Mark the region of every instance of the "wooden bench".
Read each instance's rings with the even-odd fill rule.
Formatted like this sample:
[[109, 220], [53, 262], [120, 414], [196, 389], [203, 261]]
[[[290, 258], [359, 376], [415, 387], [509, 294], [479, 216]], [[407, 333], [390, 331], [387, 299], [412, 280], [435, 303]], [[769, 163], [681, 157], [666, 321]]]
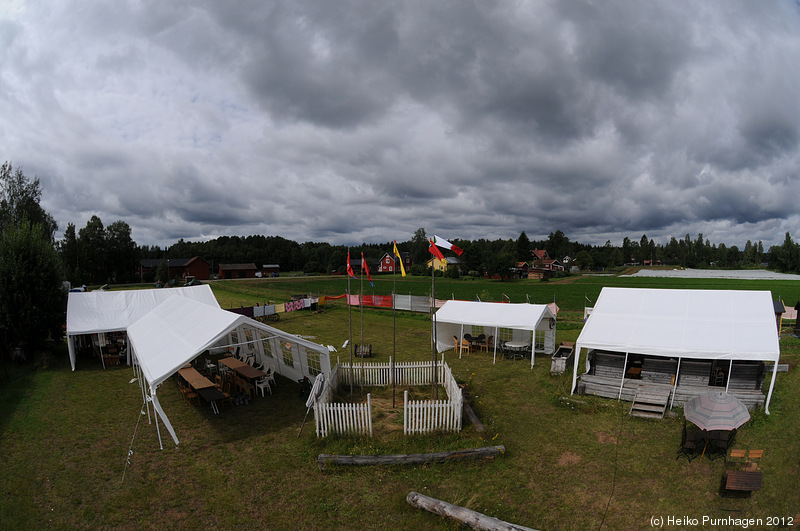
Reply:
[[753, 491], [760, 490], [762, 485], [762, 475], [761, 471], [727, 471], [725, 478], [725, 490], [746, 491]]

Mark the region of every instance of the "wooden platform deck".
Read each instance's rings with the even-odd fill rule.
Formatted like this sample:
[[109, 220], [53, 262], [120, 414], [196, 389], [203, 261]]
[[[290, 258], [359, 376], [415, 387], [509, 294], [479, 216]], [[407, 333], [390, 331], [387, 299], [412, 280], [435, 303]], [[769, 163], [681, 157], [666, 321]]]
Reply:
[[[580, 376], [576, 390], [580, 394], [594, 395], [607, 398], [618, 398], [620, 391], [620, 377], [610, 378], [606, 376], [584, 374]], [[681, 406], [687, 401], [694, 397], [713, 391], [725, 390], [725, 388], [705, 385], [679, 385], [675, 388], [674, 406]], [[764, 406], [766, 396], [759, 390], [729, 388], [728, 393], [740, 399], [750, 410]], [[639, 379], [626, 378], [623, 385], [621, 399], [633, 403], [640, 386], [643, 382]], [[672, 385], [667, 383], [648, 382], [647, 387], [653, 389], [659, 389], [663, 393], [668, 393], [672, 391]]]

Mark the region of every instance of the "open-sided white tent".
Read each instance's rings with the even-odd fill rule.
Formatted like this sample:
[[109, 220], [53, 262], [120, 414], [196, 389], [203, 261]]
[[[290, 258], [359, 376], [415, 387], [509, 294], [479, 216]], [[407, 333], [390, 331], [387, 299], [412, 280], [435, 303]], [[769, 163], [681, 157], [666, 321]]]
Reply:
[[70, 292], [68, 296], [67, 313], [67, 326], [68, 346], [71, 365], [74, 372], [76, 366], [75, 337], [81, 335], [120, 331], [126, 331], [128, 327], [167, 299], [173, 297], [181, 297], [197, 301], [219, 309], [219, 305], [210, 287], [205, 285], [177, 288], [81, 292]]
[[[476, 327], [480, 327], [486, 335], [494, 335], [497, 340], [500, 330], [510, 330], [510, 340], [530, 342], [532, 352], [554, 353], [555, 347], [556, 322], [554, 314], [547, 305], [520, 303], [500, 303], [448, 300], [437, 311], [434, 317], [436, 344], [439, 353], [454, 347], [453, 335], [462, 339], [465, 333], [474, 334]], [[531, 366], [533, 366], [535, 356], [531, 355]], [[496, 360], [496, 349], [498, 342], [496, 339], [494, 355]], [[537, 333], [541, 336], [538, 343], [536, 337]]]
[[[700, 290], [616, 288], [604, 287], [577, 341], [572, 388], [573, 394], [577, 384], [579, 360], [582, 349], [612, 351], [631, 354], [689, 359], [775, 362], [764, 409], [769, 414], [769, 403], [773, 390], [780, 352], [771, 293], [766, 291]], [[588, 358], [585, 369], [589, 370]]]
[[319, 373], [330, 374], [329, 352], [327, 348], [243, 316], [184, 297], [174, 297], [168, 299], [128, 327], [128, 337], [134, 360], [140, 367], [148, 389], [145, 390], [176, 444], [178, 440], [172, 427], [157, 399], [158, 386], [196, 357], [208, 349], [230, 345], [238, 345], [272, 359], [278, 367], [278, 372], [290, 378], [299, 379], [305, 376], [312, 380]]

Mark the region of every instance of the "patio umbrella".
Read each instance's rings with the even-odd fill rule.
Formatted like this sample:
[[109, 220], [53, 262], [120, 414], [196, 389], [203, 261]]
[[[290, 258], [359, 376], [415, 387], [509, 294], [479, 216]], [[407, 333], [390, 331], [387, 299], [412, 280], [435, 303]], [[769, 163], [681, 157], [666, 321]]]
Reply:
[[721, 391], [713, 391], [693, 398], [684, 404], [684, 414], [685, 418], [703, 430], [709, 431], [722, 430], [735, 430], [750, 419], [750, 415], [745, 405], [736, 397]]

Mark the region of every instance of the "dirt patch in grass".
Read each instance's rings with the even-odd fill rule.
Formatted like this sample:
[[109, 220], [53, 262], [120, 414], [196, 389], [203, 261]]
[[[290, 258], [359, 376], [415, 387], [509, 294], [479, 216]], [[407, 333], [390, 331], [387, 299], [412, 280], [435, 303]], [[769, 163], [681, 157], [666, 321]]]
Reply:
[[580, 456], [569, 451], [566, 451], [562, 453], [557, 462], [558, 466], [567, 466], [576, 465], [580, 463], [582, 459]]
[[602, 444], [617, 444], [617, 439], [611, 435], [603, 432], [595, 432], [596, 437], [598, 442]]

